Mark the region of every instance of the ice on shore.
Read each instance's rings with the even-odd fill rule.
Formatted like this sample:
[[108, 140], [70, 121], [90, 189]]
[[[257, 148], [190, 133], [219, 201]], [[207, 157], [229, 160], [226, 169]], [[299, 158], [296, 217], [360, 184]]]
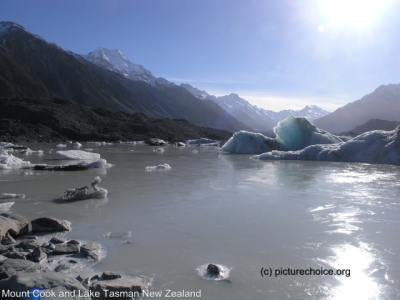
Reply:
[[375, 131], [367, 132], [345, 142], [327, 145], [321, 145], [323, 144], [309, 146], [301, 150], [293, 151], [274, 151], [251, 157], [261, 160], [307, 160], [328, 161], [351, 162], [386, 164], [400, 165], [400, 126], [392, 131]]
[[157, 170], [157, 169], [160, 170], [166, 170], [171, 169], [170, 165], [166, 163], [163, 164], [162, 164], [155, 166], [148, 166], [146, 167], [146, 171], [150, 171]]
[[86, 186], [78, 188], [68, 189], [60, 196], [62, 200], [67, 201], [81, 200], [93, 198], [103, 198], [107, 197], [108, 192], [105, 188], [101, 188], [97, 185], [101, 182], [101, 178], [98, 176], [96, 176], [94, 182], [91, 183], [92, 187], [92, 189], [89, 193], [89, 188]]
[[78, 160], [95, 161], [100, 159], [100, 154], [96, 153], [89, 152], [81, 150], [67, 150], [65, 151], [57, 151], [57, 152], [61, 157], [61, 159], [74, 160]]
[[295, 150], [299, 150], [311, 145], [320, 144], [328, 144], [339, 143], [343, 141], [341, 138], [319, 129], [305, 118], [291, 116], [278, 123], [274, 130], [276, 138], [267, 137], [261, 134], [244, 131], [237, 132], [221, 147], [221, 151], [226, 153], [249, 154], [258, 154], [275, 150], [288, 151]]
[[4, 151], [0, 153], [0, 170], [16, 169], [23, 168], [29, 168], [31, 164], [30, 163], [29, 161], [25, 161], [8, 153]]

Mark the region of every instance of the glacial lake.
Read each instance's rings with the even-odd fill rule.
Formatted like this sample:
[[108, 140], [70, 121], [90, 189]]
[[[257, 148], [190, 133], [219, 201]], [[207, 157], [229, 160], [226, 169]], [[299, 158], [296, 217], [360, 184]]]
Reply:
[[[72, 231], [60, 236], [100, 243], [105, 251], [103, 260], [90, 268], [90, 272], [97, 273], [107, 270], [131, 276], [144, 275], [154, 278], [150, 291], [162, 292], [165, 300], [167, 291], [201, 291], [201, 299], [400, 299], [400, 166], [300, 161], [259, 161], [250, 159], [250, 155], [221, 155], [217, 148], [165, 146], [163, 152], [155, 152], [159, 147], [124, 145], [94, 146], [83, 145], [80, 149], [91, 148], [114, 167], [71, 172], [60, 171], [0, 170], [0, 193], [24, 193], [25, 199], [6, 200], [16, 202], [10, 210], [31, 219], [46, 216], [72, 221]], [[107, 189], [109, 193], [106, 199], [92, 199], [63, 203], [58, 197], [67, 189], [89, 185], [97, 175], [101, 177], [100, 187]], [[27, 144], [33, 150], [44, 150], [44, 156], [12, 154], [33, 163], [64, 164], [71, 162], [54, 160], [56, 148], [56, 144]], [[230, 269], [229, 280], [208, 280], [201, 277], [196, 269], [208, 263], [220, 264]], [[156, 165], [168, 163], [172, 169], [146, 171], [146, 166]], [[341, 275], [316, 275], [309, 272], [327, 272], [341, 270]], [[288, 268], [304, 272], [293, 275], [274, 275], [287, 272]], [[72, 271], [75, 276], [84, 271], [78, 268]]]

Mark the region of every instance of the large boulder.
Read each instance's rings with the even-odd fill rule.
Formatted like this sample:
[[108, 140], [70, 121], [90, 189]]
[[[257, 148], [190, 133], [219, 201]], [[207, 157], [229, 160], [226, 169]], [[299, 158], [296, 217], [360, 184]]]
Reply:
[[22, 216], [15, 213], [9, 212], [2, 212], [4, 213], [0, 213], [0, 241], [4, 240], [3, 239], [7, 234], [8, 233], [12, 236], [16, 236], [21, 233], [22, 229], [29, 224], [28, 220]]
[[132, 293], [135, 298], [139, 296], [142, 292], [148, 288], [151, 282], [151, 279], [145, 276], [139, 276], [122, 278], [111, 280], [97, 281], [91, 285], [90, 290], [98, 293], [101, 295], [96, 299], [113, 299], [113, 293], [117, 292], [121, 294], [120, 295]]
[[35, 232], [57, 232], [70, 231], [71, 227], [71, 222], [70, 222], [66, 220], [61, 220], [53, 218], [42, 217], [31, 221], [32, 231]]
[[80, 250], [82, 255], [89, 259], [97, 260], [99, 258], [101, 250], [101, 245], [95, 242], [89, 242], [83, 245], [82, 245]]
[[80, 249], [80, 246], [77, 244], [57, 244], [54, 249], [52, 253], [54, 255], [66, 254], [70, 254], [79, 253]]
[[[39, 291], [47, 297], [40, 297], [49, 300], [61, 300], [59, 299], [68, 300], [76, 299], [85, 300], [91, 300], [88, 290], [81, 285], [77, 280], [65, 274], [61, 273], [47, 272], [49, 273], [23, 273], [13, 276], [1, 285], [1, 288], [6, 291], [21, 292], [32, 290]], [[11, 297], [5, 297], [5, 299], [16, 299]], [[33, 294], [32, 294], [32, 299], [37, 297]]]
[[28, 260], [20, 259], [13, 259], [9, 258], [1, 262], [0, 269], [0, 280], [2, 279], [6, 279], [14, 275], [22, 273], [31, 272], [40, 272], [41, 268], [41, 266], [40, 265]]

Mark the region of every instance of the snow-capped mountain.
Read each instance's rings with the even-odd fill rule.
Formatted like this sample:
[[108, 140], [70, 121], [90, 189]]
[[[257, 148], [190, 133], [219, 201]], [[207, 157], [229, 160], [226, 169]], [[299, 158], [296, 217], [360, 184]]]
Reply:
[[133, 63], [126, 57], [123, 54], [119, 49], [111, 50], [102, 47], [91, 52], [87, 55], [83, 55], [84, 58], [94, 64], [104, 69], [116, 72], [124, 76], [129, 79], [140, 81], [143, 81], [153, 86], [162, 85], [162, 86], [169, 85], [174, 85], [174, 84], [161, 77], [156, 77], [153, 73], [142, 66], [142, 65]]
[[322, 109], [314, 105], [310, 106], [307, 106], [301, 110], [296, 111], [294, 110], [285, 110], [278, 112], [263, 109], [251, 104], [246, 100], [233, 93], [229, 95], [217, 97], [209, 94], [205, 90], [200, 90], [188, 84], [181, 84], [181, 86], [199, 99], [210, 100], [214, 101], [216, 103], [226, 111], [245, 124], [257, 131], [271, 131], [276, 124], [291, 115], [298, 117], [305, 117], [311, 121], [321, 117], [329, 113], [329, 112]]

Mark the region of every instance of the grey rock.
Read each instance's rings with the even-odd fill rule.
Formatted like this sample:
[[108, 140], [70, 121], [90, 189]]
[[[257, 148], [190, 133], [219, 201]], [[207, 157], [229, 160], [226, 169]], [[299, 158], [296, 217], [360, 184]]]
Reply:
[[12, 276], [20, 273], [33, 272], [39, 272], [41, 269], [40, 265], [35, 263], [31, 261], [20, 259], [8, 259], [4, 261], [3, 261], [0, 266], [0, 280], [2, 279], [6, 279]]
[[117, 279], [123, 277], [119, 274], [114, 272], [106, 271], [104, 271], [101, 276], [102, 279], [106, 280], [110, 280]]
[[213, 264], [209, 264], [207, 267], [207, 273], [211, 276], [218, 276], [220, 274], [220, 270], [219, 267]]
[[69, 231], [71, 228], [71, 222], [70, 222], [66, 220], [59, 220], [59, 219], [43, 217], [44, 218], [39, 218], [32, 221], [31, 220], [32, 230], [34, 232], [58, 232]]
[[106, 299], [105, 289], [111, 292], [134, 292], [141, 293], [148, 288], [151, 282], [151, 279], [145, 276], [137, 276], [133, 277], [120, 278], [113, 280], [97, 281], [90, 286], [90, 290], [101, 293], [99, 299]]
[[99, 258], [101, 249], [101, 245], [95, 242], [89, 242], [81, 246], [81, 253], [87, 258], [96, 260]]
[[4, 254], [5, 257], [12, 259], [18, 259], [25, 260], [26, 258], [29, 254], [29, 252], [22, 252], [15, 249], [12, 250], [12, 251], [5, 253]]
[[4, 213], [0, 213], [0, 240], [1, 242], [8, 232], [9, 233], [13, 236], [16, 236], [22, 233], [23, 230], [29, 223], [27, 219], [15, 213], [9, 212], [2, 212]]
[[57, 272], [66, 271], [64, 270], [69, 270], [70, 268], [69, 266], [65, 264], [60, 264], [62, 265], [57, 266], [54, 271]]
[[43, 251], [41, 247], [38, 247], [34, 249], [28, 257], [31, 260], [35, 262], [39, 262], [39, 263], [43, 261], [47, 258], [47, 254]]
[[80, 245], [81, 243], [79, 241], [75, 240], [70, 240], [66, 243], [69, 244], [76, 245]]
[[79, 245], [73, 244], [57, 244], [56, 246], [55, 244], [55, 248], [52, 253], [54, 255], [66, 254], [70, 254], [79, 253], [80, 249]]
[[16, 242], [14, 238], [11, 236], [9, 232], [8, 231], [6, 235], [1, 242], [2, 245], [10, 245], [15, 243]]
[[49, 242], [49, 243], [56, 244], [61, 244], [66, 242], [66, 240], [56, 237], [53, 237]]
[[16, 244], [15, 245], [14, 247], [25, 251], [33, 250], [37, 248], [38, 248], [38, 246], [35, 240], [24, 240]]
[[[46, 297], [46, 300], [61, 300], [59, 299], [68, 300], [91, 300], [88, 294], [88, 290], [80, 283], [75, 279], [63, 273], [47, 272], [49, 273], [23, 273], [13, 276], [3, 283], [2, 288], [6, 290], [19, 291], [26, 291], [34, 288], [38, 288], [44, 291], [53, 291], [56, 297]], [[60, 297], [61, 293], [64, 295], [71, 295], [67, 296]], [[75, 290], [75, 296], [71, 293]]]

